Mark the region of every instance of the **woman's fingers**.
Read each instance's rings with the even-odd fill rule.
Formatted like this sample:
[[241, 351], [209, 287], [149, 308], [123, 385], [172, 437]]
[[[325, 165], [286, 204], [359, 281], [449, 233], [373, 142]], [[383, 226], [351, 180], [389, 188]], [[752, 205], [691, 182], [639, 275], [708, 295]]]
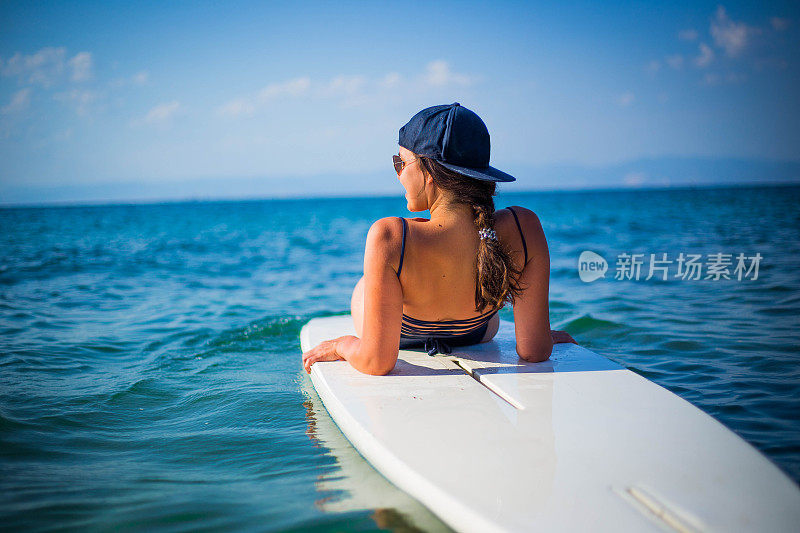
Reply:
[[335, 341], [323, 341], [323, 342], [302, 355], [303, 366], [307, 373], [310, 373], [311, 366], [318, 361], [332, 361], [342, 359], [336, 353], [336, 345]]
[[305, 371], [310, 374], [311, 366], [320, 359], [319, 354], [316, 348], [315, 348], [305, 354], [303, 359]]
[[303, 366], [307, 373], [310, 373], [310, 369], [311, 365], [315, 362], [315, 354], [316, 346], [315, 348], [304, 353], [303, 352], [302, 358]]

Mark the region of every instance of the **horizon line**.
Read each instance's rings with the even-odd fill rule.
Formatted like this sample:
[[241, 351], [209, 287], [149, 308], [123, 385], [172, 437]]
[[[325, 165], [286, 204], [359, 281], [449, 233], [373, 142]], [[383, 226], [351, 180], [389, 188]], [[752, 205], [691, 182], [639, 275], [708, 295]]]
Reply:
[[[0, 209], [70, 208], [78, 207], [134, 206], [197, 203], [229, 203], [273, 201], [324, 200], [352, 200], [401, 198], [402, 195], [381, 193], [360, 195], [355, 196], [347, 194], [339, 195], [325, 193], [319, 196], [309, 195], [295, 195], [291, 194], [275, 196], [209, 197], [118, 199], [48, 201], [40, 202], [0, 203]], [[699, 189], [740, 189], [770, 187], [800, 187], [800, 179], [793, 181], [754, 181], [683, 184], [669, 185], [611, 186], [580, 188], [549, 188], [527, 189], [510, 192], [502, 191], [494, 195], [544, 193], [579, 193], [616, 192], [656, 191], [690, 190]]]

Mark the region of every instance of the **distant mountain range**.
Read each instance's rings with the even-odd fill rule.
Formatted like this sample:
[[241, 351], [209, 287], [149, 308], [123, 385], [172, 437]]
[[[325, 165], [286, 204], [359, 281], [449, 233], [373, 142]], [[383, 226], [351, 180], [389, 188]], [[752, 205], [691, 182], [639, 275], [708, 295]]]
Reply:
[[678, 157], [657, 157], [630, 160], [616, 164], [595, 167], [575, 165], [550, 165], [520, 169], [518, 179], [521, 185], [535, 189], [573, 189], [650, 187], [700, 186], [718, 184], [800, 183], [800, 161], [780, 161], [746, 158]]
[[[390, 167], [384, 171], [358, 174], [290, 177], [204, 178], [175, 181], [108, 182], [88, 184], [32, 185], [4, 183], [0, 177], [0, 205], [34, 205], [58, 203], [110, 203], [251, 198], [402, 195], [402, 189]], [[578, 190], [610, 188], [651, 188], [800, 183], [800, 161], [780, 161], [746, 158], [678, 157], [656, 157], [636, 159], [605, 166], [553, 165], [506, 167], [502, 169], [518, 177], [516, 184], [502, 184], [501, 190], [518, 192], [540, 190]]]

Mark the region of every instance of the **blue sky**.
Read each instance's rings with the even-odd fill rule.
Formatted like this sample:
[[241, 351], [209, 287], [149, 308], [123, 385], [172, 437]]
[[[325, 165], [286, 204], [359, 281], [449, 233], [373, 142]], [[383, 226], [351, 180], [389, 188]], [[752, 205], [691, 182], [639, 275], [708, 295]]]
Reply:
[[[796, 3], [689, 2], [664, 4], [564, 2], [553, 5], [522, 2], [393, 3], [361, 2], [313, 3], [110, 2], [52, 3], [5, 2], [0, 7], [0, 203], [51, 201], [399, 192], [389, 159], [396, 152], [397, 131], [419, 108], [457, 101], [475, 111], [487, 122], [492, 138], [492, 165], [517, 175], [519, 189], [608, 186], [656, 186], [683, 183], [693, 160], [723, 160], [727, 170], [738, 161], [768, 163], [783, 178], [792, 179], [800, 161], [800, 9]], [[652, 162], [680, 158], [673, 175]]]

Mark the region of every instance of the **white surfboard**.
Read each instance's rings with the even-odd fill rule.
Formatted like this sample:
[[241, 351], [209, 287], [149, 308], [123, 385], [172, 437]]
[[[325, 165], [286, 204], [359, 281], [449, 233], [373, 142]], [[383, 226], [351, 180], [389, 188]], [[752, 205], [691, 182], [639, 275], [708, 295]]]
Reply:
[[315, 507], [324, 512], [338, 514], [347, 513], [351, 515], [363, 512], [371, 518], [379, 528], [412, 532], [417, 531], [428, 533], [453, 533], [451, 529], [411, 496], [397, 488], [371, 466], [349, 442], [329, 415], [314, 388], [311, 380], [301, 378], [300, 387], [306, 398], [304, 403], [308, 425], [306, 433], [316, 447], [321, 447], [325, 455], [334, 460], [330, 468], [326, 468], [316, 477], [314, 484], [319, 496], [314, 502]]
[[[797, 531], [800, 524], [800, 489], [767, 458], [719, 422], [671, 392], [593, 352], [573, 344], [557, 344], [549, 361], [529, 364], [516, 356], [513, 324], [503, 320], [494, 342], [454, 349], [452, 355], [431, 357], [421, 351], [401, 350], [394, 370], [386, 376], [370, 376], [356, 371], [346, 361], [320, 362], [312, 365], [311, 380], [330, 415], [358, 452], [389, 480], [458, 531]], [[324, 340], [355, 333], [350, 315], [313, 319], [301, 330], [301, 345], [304, 352]]]

